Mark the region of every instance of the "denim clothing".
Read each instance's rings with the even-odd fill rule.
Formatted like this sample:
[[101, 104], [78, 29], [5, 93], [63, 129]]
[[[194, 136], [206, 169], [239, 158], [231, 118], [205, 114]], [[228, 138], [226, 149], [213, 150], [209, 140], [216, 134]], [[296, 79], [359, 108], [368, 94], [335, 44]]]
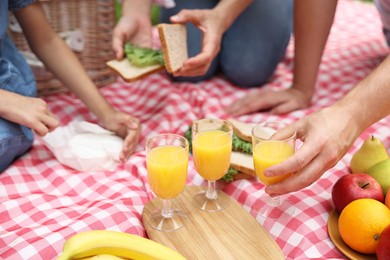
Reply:
[[376, 0], [374, 1], [380, 15], [380, 16], [382, 23], [384, 36], [385, 36], [388, 46], [390, 46], [390, 0]]
[[[234, 22], [230, 28], [224, 33], [221, 45], [221, 49], [218, 55], [212, 63], [206, 75], [197, 77], [185, 77], [175, 78], [179, 81], [184, 81], [197, 82], [209, 78], [220, 71], [233, 83], [243, 87], [250, 87], [259, 86], [267, 82], [274, 72], [278, 64], [283, 58], [291, 36], [293, 21], [293, 0], [257, 0], [252, 2]], [[183, 9], [212, 9], [219, 1], [217, 0], [175, 0], [176, 6], [170, 9], [166, 9], [162, 8], [160, 12], [160, 19], [162, 22], [169, 23], [169, 17], [176, 14]], [[201, 31], [191, 24], [187, 22], [188, 42], [188, 49], [190, 57], [197, 55], [201, 51], [202, 35]]]
[[[8, 10], [16, 10], [26, 6], [35, 0], [10, 0], [0, 4], [0, 89], [26, 96], [34, 97], [37, 93], [35, 79], [33, 74], [30, 68], [24, 59], [10, 39], [7, 34], [8, 18]], [[0, 118], [0, 173], [4, 171], [14, 160], [24, 154], [32, 145], [34, 138], [32, 130], [26, 127], [9, 121], [3, 118]]]

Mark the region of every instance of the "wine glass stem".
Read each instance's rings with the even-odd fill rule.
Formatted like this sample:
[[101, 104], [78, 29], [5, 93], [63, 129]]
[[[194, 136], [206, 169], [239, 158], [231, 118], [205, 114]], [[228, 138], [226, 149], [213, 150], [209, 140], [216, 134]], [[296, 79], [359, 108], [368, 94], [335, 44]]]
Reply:
[[171, 203], [171, 200], [169, 199], [164, 199], [163, 202], [163, 208], [161, 212], [161, 215], [165, 218], [171, 218], [173, 215], [173, 211]]
[[215, 181], [208, 181], [208, 188], [206, 193], [206, 197], [209, 199], [215, 199], [217, 198], [216, 183]]
[[277, 206], [281, 205], [281, 201], [280, 196], [275, 196], [277, 197], [269, 197], [268, 204], [269, 205], [273, 207], [277, 207]]

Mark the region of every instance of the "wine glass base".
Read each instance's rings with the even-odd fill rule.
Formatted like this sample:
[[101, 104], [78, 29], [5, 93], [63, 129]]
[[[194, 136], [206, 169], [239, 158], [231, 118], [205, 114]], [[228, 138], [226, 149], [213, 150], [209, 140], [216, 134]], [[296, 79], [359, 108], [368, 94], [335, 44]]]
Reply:
[[185, 212], [179, 209], [174, 209], [172, 213], [172, 216], [168, 217], [166, 217], [162, 216], [161, 211], [163, 210], [159, 209], [151, 212], [150, 219], [150, 223], [151, 227], [157, 230], [162, 231], [174, 231], [179, 229], [183, 227], [187, 218]]
[[217, 190], [217, 194], [216, 199], [210, 199], [206, 197], [206, 191], [203, 191], [196, 194], [193, 198], [195, 206], [200, 209], [206, 211], [210, 212], [214, 212], [219, 211], [224, 209], [229, 205], [230, 201], [229, 197], [225, 194]]
[[275, 202], [275, 198], [272, 198], [267, 195], [261, 197], [252, 207], [255, 212], [259, 215], [267, 219], [270, 219], [279, 220], [291, 217], [294, 213], [295, 212], [295, 208], [287, 199], [277, 198], [278, 202], [278, 203]]

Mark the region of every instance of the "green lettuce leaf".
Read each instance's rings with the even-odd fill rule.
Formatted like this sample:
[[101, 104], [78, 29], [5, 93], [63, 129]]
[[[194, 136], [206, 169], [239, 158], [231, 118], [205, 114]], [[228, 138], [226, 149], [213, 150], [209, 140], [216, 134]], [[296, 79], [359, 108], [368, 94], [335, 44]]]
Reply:
[[154, 65], [164, 65], [164, 61], [163, 56], [161, 50], [157, 50], [153, 49], [138, 47], [130, 43], [126, 43], [124, 49], [126, 56], [133, 65], [139, 67], [144, 67]]

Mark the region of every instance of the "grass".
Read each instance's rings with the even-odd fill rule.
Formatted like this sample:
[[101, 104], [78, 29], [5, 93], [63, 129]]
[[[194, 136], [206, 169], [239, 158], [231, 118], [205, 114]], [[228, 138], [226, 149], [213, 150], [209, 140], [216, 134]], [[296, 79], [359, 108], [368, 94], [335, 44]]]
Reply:
[[[159, 6], [155, 5], [153, 5], [151, 11], [151, 20], [153, 25], [155, 25], [158, 23], [159, 13]], [[116, 21], [118, 21], [121, 15], [122, 9], [122, 5], [120, 1], [115, 1], [115, 15]]]

